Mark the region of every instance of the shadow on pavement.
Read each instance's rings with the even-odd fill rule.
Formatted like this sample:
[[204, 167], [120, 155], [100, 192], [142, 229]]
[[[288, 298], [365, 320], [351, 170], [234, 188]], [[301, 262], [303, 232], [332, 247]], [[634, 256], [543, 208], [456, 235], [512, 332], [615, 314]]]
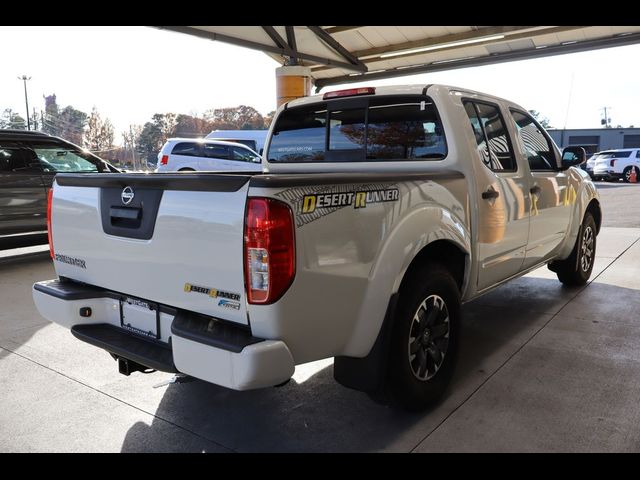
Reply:
[[[232, 450], [251, 451], [408, 451], [412, 449], [452, 411], [456, 408], [540, 328], [552, 317], [548, 314], [520, 310], [513, 306], [483, 305], [475, 301], [464, 306], [460, 355], [455, 377], [443, 403], [421, 414], [408, 414], [374, 403], [366, 394], [345, 388], [334, 381], [332, 364], [320, 369], [300, 384], [293, 380], [283, 387], [244, 392], [231, 391], [199, 380], [169, 385], [156, 411], [156, 417], [150, 426], [140, 422], [131, 427], [122, 445], [122, 452], [145, 451], [145, 444], [140, 440], [154, 437], [163, 422], [168, 421]], [[556, 280], [525, 277], [516, 281], [538, 290], [543, 289], [553, 296], [564, 295], [567, 302], [579, 290], [563, 288]], [[515, 287], [506, 285], [496, 290], [504, 293]], [[181, 451], [181, 445], [168, 446], [169, 451]]]
[[[0, 318], [0, 345], [13, 350], [18, 345], [25, 343], [38, 329], [50, 324], [37, 311], [32, 299], [31, 286], [34, 282], [56, 277], [48, 251], [13, 257], [4, 257], [0, 259], [0, 297], [1, 301]], [[7, 349], [0, 348], [0, 360], [10, 353]], [[17, 343], [13, 335], [21, 331], [20, 340]], [[30, 329], [32, 335], [26, 336], [22, 334]]]

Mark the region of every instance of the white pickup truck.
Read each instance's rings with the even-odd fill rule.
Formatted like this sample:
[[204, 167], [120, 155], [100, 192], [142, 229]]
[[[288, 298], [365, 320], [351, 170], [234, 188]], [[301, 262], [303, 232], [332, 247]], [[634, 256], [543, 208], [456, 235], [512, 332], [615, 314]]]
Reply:
[[454, 368], [460, 328], [460, 305], [509, 280], [547, 263], [565, 285], [584, 285], [591, 274], [602, 216], [597, 191], [586, 173], [574, 167], [584, 161], [584, 149], [570, 146], [561, 154], [546, 132], [522, 107], [502, 99], [472, 91], [439, 85], [348, 89], [295, 100], [279, 108], [265, 147], [262, 172], [228, 173], [57, 175], [50, 199], [49, 230], [57, 279], [35, 283], [32, 294], [41, 315], [70, 329], [77, 338], [111, 352], [123, 374], [145, 369], [178, 372], [239, 391], [277, 385], [289, 380], [297, 364], [335, 356], [334, 377], [343, 385], [380, 395], [405, 409], [422, 409], [442, 396]]

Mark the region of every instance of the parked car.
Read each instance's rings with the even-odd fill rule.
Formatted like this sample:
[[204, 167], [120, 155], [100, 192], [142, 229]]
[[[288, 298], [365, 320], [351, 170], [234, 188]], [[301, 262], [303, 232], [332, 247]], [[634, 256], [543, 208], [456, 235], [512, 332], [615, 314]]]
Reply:
[[566, 147], [561, 155], [548, 134], [522, 106], [494, 96], [437, 84], [397, 87], [355, 88], [294, 100], [278, 109], [265, 148], [263, 172], [196, 175], [117, 174], [108, 180], [67, 174], [57, 176], [51, 201], [54, 264], [58, 279], [35, 283], [32, 296], [41, 315], [68, 328], [78, 339], [111, 352], [123, 374], [149, 369], [183, 373], [230, 389], [245, 390], [283, 384], [293, 375], [295, 365], [335, 356], [333, 372], [336, 381], [415, 411], [440, 399], [453, 373], [459, 341], [461, 304], [545, 264], [567, 285], [584, 285], [592, 273], [602, 216], [597, 189], [584, 171], [574, 167], [586, 160], [583, 147]]
[[215, 140], [229, 141], [243, 144], [262, 155], [265, 142], [267, 138], [268, 130], [214, 130], [208, 134], [205, 138]]
[[597, 158], [600, 153], [601, 152], [597, 152], [590, 156], [584, 164], [580, 165], [580, 169], [581, 168], [587, 172], [592, 179], [593, 180], [597, 179], [594, 176], [593, 171], [595, 164]]
[[51, 186], [55, 175], [60, 172], [75, 173], [90, 173], [119, 172], [116, 168], [89, 152], [65, 140], [39, 132], [20, 130], [0, 130], [0, 248], [6, 248], [47, 243], [46, 219], [47, 193]]
[[593, 176], [597, 178], [602, 178], [608, 180], [617, 180], [622, 179], [626, 182], [630, 181], [632, 171], [636, 171], [636, 181], [640, 181], [640, 149], [618, 149], [600, 152], [595, 161], [593, 172]]
[[239, 143], [203, 139], [171, 138], [164, 145], [158, 155], [158, 163], [156, 172], [187, 171], [258, 171], [262, 169], [260, 156], [253, 150]]

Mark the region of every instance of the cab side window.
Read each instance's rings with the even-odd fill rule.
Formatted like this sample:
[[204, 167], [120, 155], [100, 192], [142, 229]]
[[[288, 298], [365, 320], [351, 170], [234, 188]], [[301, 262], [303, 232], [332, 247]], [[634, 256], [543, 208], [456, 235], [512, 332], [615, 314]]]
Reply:
[[523, 155], [527, 158], [531, 171], [555, 170], [558, 166], [554, 151], [549, 140], [545, 135], [540, 127], [531, 116], [519, 111], [512, 110], [511, 114], [516, 125], [523, 149]]
[[480, 158], [486, 167], [495, 172], [510, 171], [512, 172], [517, 170], [516, 164], [507, 130], [499, 108], [495, 105], [478, 102], [465, 102], [464, 106], [470, 121], [471, 127], [474, 133]]
[[0, 174], [15, 173], [31, 173], [35, 169], [28, 167], [23, 151], [16, 145], [9, 143], [0, 143]]

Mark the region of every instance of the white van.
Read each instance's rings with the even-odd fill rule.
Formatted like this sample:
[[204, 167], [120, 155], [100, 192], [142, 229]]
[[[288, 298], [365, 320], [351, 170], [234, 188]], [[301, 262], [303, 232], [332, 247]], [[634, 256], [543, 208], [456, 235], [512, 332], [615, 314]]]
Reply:
[[257, 152], [261, 155], [267, 136], [268, 130], [214, 130], [205, 137], [208, 139], [235, 142], [243, 144]]
[[191, 171], [262, 171], [260, 155], [243, 144], [238, 143], [210, 140], [199, 138], [169, 138], [158, 155], [158, 162], [156, 172]]

